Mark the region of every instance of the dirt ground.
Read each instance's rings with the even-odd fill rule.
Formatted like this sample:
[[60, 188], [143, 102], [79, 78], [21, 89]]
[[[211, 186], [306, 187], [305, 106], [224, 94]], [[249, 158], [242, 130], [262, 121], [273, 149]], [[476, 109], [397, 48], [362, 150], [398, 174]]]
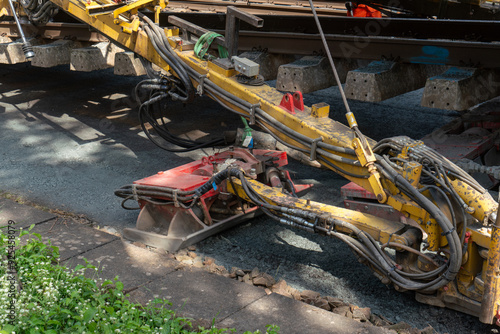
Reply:
[[[0, 65], [0, 191], [16, 194], [47, 207], [83, 214], [102, 225], [112, 226], [118, 230], [134, 226], [138, 212], [123, 210], [113, 192], [117, 188], [133, 181], [214, 153], [212, 149], [180, 154], [169, 153], [159, 149], [147, 140], [138, 126], [137, 105], [130, 95], [139, 78], [115, 77], [110, 70], [88, 73], [72, 72], [65, 67], [42, 69], [22, 64], [13, 66]], [[286, 227], [266, 217], [260, 217], [219, 235], [209, 238], [198, 245], [199, 251], [216, 259], [217, 263], [227, 267], [258, 268], [286, 281], [295, 288], [314, 290], [372, 310], [394, 322], [403, 321], [421, 329], [430, 324], [440, 333], [498, 333], [495, 328], [481, 324], [476, 318], [457, 312], [416, 303], [411, 293], [403, 294], [387, 288], [366, 268], [360, 264], [346, 246], [337, 241]], [[420, 107], [419, 92], [414, 92], [380, 103], [350, 102], [362, 132], [375, 140], [402, 134], [418, 139], [452, 120], [457, 113]], [[209, 136], [242, 125], [237, 117], [225, 111], [210, 99], [200, 98], [191, 105], [185, 107], [179, 104], [170, 105], [172, 127], [179, 133], [187, 132], [194, 136]], [[348, 182], [330, 171], [304, 166], [292, 161], [288, 167], [297, 183], [313, 183], [316, 187], [306, 196], [314, 200], [330, 204], [340, 204], [340, 187]], [[306, 95], [305, 104], [325, 102], [331, 105], [331, 117], [345, 123], [344, 111], [337, 89], [334, 87]]]

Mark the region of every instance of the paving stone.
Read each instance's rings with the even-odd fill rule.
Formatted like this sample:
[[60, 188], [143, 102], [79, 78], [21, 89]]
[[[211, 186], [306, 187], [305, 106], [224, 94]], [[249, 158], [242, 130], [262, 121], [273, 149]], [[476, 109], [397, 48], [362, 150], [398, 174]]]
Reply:
[[244, 309], [219, 322], [217, 326], [222, 327], [234, 328], [240, 333], [244, 330], [254, 331], [259, 330], [265, 333], [267, 324], [273, 324], [280, 327], [280, 333], [294, 334], [315, 333], [326, 333], [347, 334], [364, 333], [368, 334], [383, 333], [395, 333], [386, 329], [375, 327], [368, 323], [361, 323], [310, 305], [276, 294], [271, 294], [264, 297], [251, 304]]
[[6, 226], [9, 220], [12, 220], [16, 222], [16, 228], [21, 227], [26, 228], [33, 224], [37, 224], [52, 220], [56, 218], [55, 215], [48, 212], [37, 209], [31, 206], [20, 204], [14, 201], [6, 199], [0, 199], [0, 226]]
[[101, 270], [99, 277], [106, 279], [112, 279], [116, 276], [119, 276], [119, 280], [123, 282], [126, 290], [130, 290], [154, 280], [160, 279], [169, 273], [173, 272], [178, 262], [171, 259], [167, 258], [166, 254], [162, 254], [138, 247], [118, 239], [65, 261], [65, 265], [72, 269], [79, 264], [84, 264], [86, 259]]
[[163, 279], [154, 281], [131, 292], [130, 294], [131, 300], [136, 302], [145, 303], [157, 297], [169, 299], [168, 300], [173, 303], [173, 308], [180, 311], [183, 316], [207, 319], [222, 319], [245, 307], [266, 295], [265, 290], [249, 285], [245, 284], [195, 268], [187, 268], [187, 269], [167, 274]]
[[70, 220], [59, 218], [57, 220], [53, 220], [38, 224], [35, 227], [32, 231], [41, 234], [43, 241], [50, 239], [53, 245], [59, 247], [61, 261], [64, 261], [70, 258], [81, 254], [90, 250], [101, 246], [118, 239], [116, 236], [97, 230], [88, 225]]

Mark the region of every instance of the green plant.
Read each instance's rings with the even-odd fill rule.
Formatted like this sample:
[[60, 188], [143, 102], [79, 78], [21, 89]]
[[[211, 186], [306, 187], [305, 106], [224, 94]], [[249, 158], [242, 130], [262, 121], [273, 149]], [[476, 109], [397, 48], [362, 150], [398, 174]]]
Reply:
[[[97, 274], [92, 274], [90, 278], [84, 275], [88, 270], [98, 273], [98, 268], [87, 262], [72, 269], [59, 265], [59, 250], [49, 242], [44, 243], [40, 234], [32, 233], [31, 232], [21, 230], [20, 235], [13, 238], [10, 233], [0, 233], [0, 315], [8, 314], [10, 301], [14, 300], [15, 310], [15, 320], [10, 323], [8, 318], [0, 317], [0, 333], [116, 333], [187, 333], [218, 334], [235, 332], [230, 329], [218, 329], [213, 326], [209, 329], [201, 328], [193, 330], [189, 318], [179, 317], [171, 307], [171, 303], [166, 300], [156, 299], [144, 306], [132, 303], [123, 294], [123, 283], [117, 279], [103, 281], [96, 278]], [[274, 334], [280, 329], [276, 326], [268, 326], [267, 333]], [[25, 236], [27, 240], [21, 244], [20, 239]], [[14, 287], [16, 291], [14, 298], [11, 298]], [[15, 254], [15, 257], [8, 258], [8, 254]], [[15, 271], [11, 270], [15, 263]]]

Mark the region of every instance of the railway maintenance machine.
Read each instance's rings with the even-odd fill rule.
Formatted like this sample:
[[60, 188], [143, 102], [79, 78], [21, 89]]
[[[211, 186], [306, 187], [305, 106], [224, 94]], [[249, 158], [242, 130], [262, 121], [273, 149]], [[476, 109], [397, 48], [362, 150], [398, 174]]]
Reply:
[[[184, 20], [170, 15], [168, 28], [159, 25], [159, 15], [169, 4], [164, 0], [17, 0], [0, 0], [0, 15], [41, 25], [57, 11], [63, 11], [94, 29], [122, 48], [135, 52], [149, 65], [149, 79], [141, 82], [138, 88], [150, 92], [138, 111], [144, 131], [158, 146], [165, 147], [166, 141], [189, 150], [223, 144], [219, 141], [203, 143], [175, 137], [163, 127], [161, 111], [157, 104], [169, 99], [181, 101], [187, 104], [200, 95], [206, 95], [291, 148], [300, 152], [372, 193], [377, 202], [387, 205], [400, 212], [404, 219], [393, 221], [372, 215], [302, 199], [296, 196], [309, 187], [294, 184], [283, 167], [288, 162], [285, 152], [249, 148], [253, 139], [248, 132], [243, 141], [245, 148], [235, 147], [191, 163], [135, 182], [116, 191], [123, 199], [137, 201], [141, 209], [136, 227], [124, 231], [126, 237], [169, 250], [178, 249], [257, 214], [262, 213], [288, 225], [341, 240], [385, 283], [400, 291], [413, 290], [419, 301], [437, 306], [446, 307], [477, 316], [481, 322], [491, 324], [500, 321], [500, 224], [497, 201], [472, 177], [440, 154], [422, 143], [403, 136], [384, 139], [378, 142], [364, 136], [344, 97], [348, 127], [329, 117], [329, 106], [323, 103], [305, 106], [300, 92], [282, 94], [261, 81], [258, 65], [237, 55], [239, 22], [244, 21], [256, 27], [264, 25], [260, 18], [233, 7], [227, 7], [225, 36], [218, 36]], [[27, 58], [34, 56], [31, 47], [25, 38], [24, 51]], [[311, 1], [310, 3], [321, 36], [321, 26]], [[331, 56], [327, 51], [333, 69], [332, 74], [338, 79]], [[212, 41], [218, 50], [207, 48]], [[469, 8], [483, 4], [467, 3]]]

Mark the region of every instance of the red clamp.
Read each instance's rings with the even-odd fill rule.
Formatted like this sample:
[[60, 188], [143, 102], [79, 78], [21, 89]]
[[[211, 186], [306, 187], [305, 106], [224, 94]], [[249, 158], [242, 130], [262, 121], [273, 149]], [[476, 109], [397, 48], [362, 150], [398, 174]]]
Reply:
[[292, 94], [288, 93], [286, 93], [283, 97], [279, 106], [291, 114], [295, 114], [295, 109], [298, 109], [300, 111], [304, 111], [304, 106], [302, 93], [298, 91]]
[[466, 245], [469, 241], [471, 237], [471, 232], [466, 232], [464, 240], [464, 242]]

